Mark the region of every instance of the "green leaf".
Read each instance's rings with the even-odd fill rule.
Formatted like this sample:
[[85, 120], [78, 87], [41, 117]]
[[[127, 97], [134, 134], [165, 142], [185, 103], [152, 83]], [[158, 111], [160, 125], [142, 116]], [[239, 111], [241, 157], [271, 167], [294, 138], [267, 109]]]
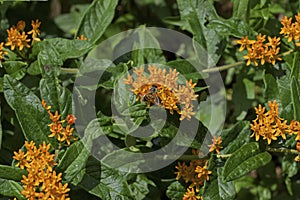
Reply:
[[233, 182], [225, 182], [222, 180], [223, 174], [223, 168], [219, 168], [221, 167], [217, 168], [217, 178], [206, 183], [207, 184], [203, 194], [203, 198], [206, 200], [231, 200], [235, 199], [235, 190]]
[[182, 30], [186, 30], [190, 32], [191, 32], [191, 28], [189, 24], [186, 20], [180, 20], [180, 17], [178, 16], [168, 16], [170, 17], [165, 17], [163, 20], [164, 23], [169, 24], [176, 26], [179, 26]]
[[177, 0], [178, 7], [180, 14], [182, 20], [188, 21], [192, 30], [194, 42], [194, 47], [197, 53], [198, 59], [202, 65], [198, 67], [201, 69], [215, 66], [219, 59], [220, 59], [221, 55], [224, 50], [226, 45], [223, 36], [219, 35], [217, 31], [206, 26], [210, 21], [220, 19], [216, 12], [214, 7], [210, 1], [200, 0], [193, 1], [189, 0], [188, 1], [184, 0]]
[[38, 63], [40, 67], [40, 72], [41, 70], [42, 75], [44, 75], [46, 70], [50, 69], [49, 68], [55, 71], [59, 74], [60, 70], [60, 66], [64, 65], [63, 64], [63, 61], [57, 50], [51, 43], [47, 41], [43, 41], [44, 46], [47, 47], [39, 52], [38, 57]]
[[112, 89], [120, 78], [123, 78], [123, 76], [127, 71], [128, 70], [127, 65], [122, 63], [116, 66], [110, 60], [104, 59], [86, 59], [80, 68], [80, 77], [77, 78], [78, 84], [80, 81], [80, 87], [86, 88], [93, 91], [97, 88], [99, 87], [103, 87], [107, 89]]
[[2, 64], [5, 69], [7, 73], [8, 74], [12, 77], [18, 80], [22, 79], [25, 75], [26, 73], [26, 69], [28, 64], [24, 62], [20, 61], [5, 61], [7, 62], [3, 62]]
[[270, 99], [269, 100], [278, 98], [279, 92], [278, 87], [276, 81], [276, 79], [272, 76], [274, 75], [268, 74], [265, 73], [264, 76], [264, 80], [265, 88], [264, 95], [266, 99]]
[[299, 51], [295, 52], [292, 65], [291, 69], [290, 78], [293, 77], [295, 77], [298, 81], [300, 77], [300, 68], [299, 64], [300, 66], [299, 52], [297, 52]]
[[242, 1], [238, 0], [234, 0], [233, 3], [233, 17], [238, 19], [242, 19], [246, 20], [248, 18], [249, 12], [249, 0], [244, 0]]
[[69, 182], [73, 181], [73, 180], [85, 166], [86, 162], [88, 158], [89, 154], [88, 150], [86, 149], [81, 141], [76, 141], [78, 142], [73, 143], [67, 150], [61, 159], [57, 167], [56, 168], [58, 172], [63, 172], [64, 174], [64, 179], [68, 181]]
[[84, 14], [80, 23], [79, 27], [75, 36], [75, 38], [83, 34], [88, 40], [91, 44], [95, 44], [100, 38], [103, 34], [108, 26], [111, 22], [114, 16], [114, 12], [116, 8], [118, 1], [119, 0], [112, 0], [108, 1], [102, 0], [94, 0]]
[[261, 152], [259, 148], [259, 144], [255, 142], [253, 142], [242, 146], [242, 147], [233, 153], [232, 154], [228, 159], [225, 164], [224, 168], [224, 172], [223, 176], [225, 181], [230, 181], [238, 178], [248, 173], [253, 170], [265, 165], [269, 162], [270, 162], [272, 158], [270, 154], [267, 152]]
[[294, 119], [296, 120], [300, 120], [300, 98], [299, 100], [300, 96], [300, 89], [298, 81], [297, 81], [294, 76], [292, 79], [291, 86], [291, 92], [292, 102], [294, 113]]
[[[241, 74], [236, 78], [235, 84], [234, 82], [233, 86], [233, 90], [232, 99], [234, 105], [234, 116], [239, 116], [243, 111], [247, 112], [249, 108], [250, 108], [254, 105], [252, 105], [252, 100], [249, 100], [247, 97], [247, 93], [246, 88], [243, 82], [243, 79], [246, 77]], [[242, 102], [244, 103], [241, 103]]]
[[[135, 179], [133, 183], [128, 186], [131, 188], [132, 193], [136, 200], [137, 199], [144, 199], [149, 192], [148, 185], [156, 186], [155, 185], [155, 184], [144, 175], [142, 174], [136, 174], [138, 175], [133, 174], [134, 178]], [[131, 182], [131, 180], [128, 181]]]
[[18, 200], [26, 200], [26, 199], [21, 193], [21, 192], [23, 189], [21, 185], [14, 181], [10, 180], [8, 180], [0, 178], [0, 186], [1, 190], [0, 191], [0, 195], [2, 195], [12, 197], [17, 197]]
[[27, 73], [31, 75], [37, 75], [41, 74], [40, 68], [37, 60], [33, 62], [32, 62], [28, 68], [27, 69]]
[[240, 38], [246, 35], [249, 35], [249, 30], [251, 30], [251, 28], [244, 22], [239, 18], [240, 19], [226, 19], [228, 20], [220, 19], [215, 19], [211, 20], [208, 27], [215, 30], [219, 34], [221, 34], [225, 36], [232, 36]]
[[4, 79], [4, 95], [6, 100], [10, 106], [15, 112], [24, 134], [25, 138], [29, 141], [33, 140], [38, 145], [45, 141], [46, 143], [50, 143], [52, 147], [56, 147], [57, 143], [55, 139], [48, 137], [49, 129], [48, 125], [49, 123], [49, 116], [41, 104], [41, 102], [37, 96], [28, 88], [24, 85], [10, 76], [5, 74]]
[[249, 80], [250, 79], [244, 78], [243, 81], [244, 84], [246, 89], [247, 98], [250, 99], [254, 99], [255, 97], [255, 84], [254, 82]]
[[241, 121], [237, 123], [234, 126], [229, 129], [223, 130], [221, 134], [222, 141], [222, 145], [224, 148], [222, 151], [227, 154], [233, 153], [235, 151], [245, 144], [249, 142], [251, 133], [250, 126], [248, 121]]
[[159, 43], [152, 33], [147, 29], [145, 25], [143, 25], [138, 28], [135, 32], [138, 36], [138, 41], [134, 42], [132, 54], [132, 58], [134, 65], [138, 67], [146, 63], [156, 63], [163, 64], [167, 61], [166, 60], [164, 56]]
[[[131, 148], [122, 148], [124, 149], [115, 150], [110, 153], [107, 153], [101, 160], [101, 162], [111, 167], [116, 168], [116, 167], [122, 171], [129, 171], [137, 173], [139, 173], [140, 167], [141, 165], [145, 163], [144, 157], [143, 156], [141, 152], [133, 152], [129, 149]], [[111, 166], [110, 163], [113, 163]], [[117, 163], [116, 165], [116, 161], [118, 161]], [[103, 153], [103, 151], [100, 152]]]
[[[2, 121], [0, 121], [0, 151], [2, 147], [3, 130], [2, 127]], [[1, 105], [1, 101], [0, 104], [0, 118], [2, 119]]]
[[61, 14], [54, 19], [54, 21], [60, 29], [64, 31], [66, 33], [72, 34], [72, 35], [76, 33], [76, 30], [79, 25], [81, 18], [83, 14], [86, 10], [88, 8], [89, 4], [79, 4], [75, 5], [72, 5], [71, 10], [70, 8], [70, 13], [62, 14]]
[[0, 165], [0, 178], [3, 179], [18, 181], [20, 181], [22, 179], [22, 175], [26, 175], [27, 173], [27, 171], [26, 170], [15, 167], [4, 165]]
[[288, 154], [283, 156], [282, 165], [282, 173], [288, 177], [290, 178], [297, 174], [298, 170], [297, 164], [294, 160], [295, 155]]
[[51, 44], [51, 46], [53, 46], [59, 54], [60, 58], [63, 60], [74, 58], [78, 58], [86, 54], [91, 50], [93, 46], [92, 46], [86, 41], [81, 40], [77, 39], [71, 39], [73, 40], [61, 38], [52, 38], [50, 39], [45, 39], [44, 42], [47, 42]]
[[186, 188], [177, 181], [176, 181], [172, 183], [168, 186], [168, 188], [166, 192], [167, 197], [172, 200], [175, 200], [182, 199], [184, 194], [185, 194], [186, 190]]
[[92, 194], [103, 199], [112, 199], [127, 200], [136, 199], [132, 196], [130, 188], [126, 180], [126, 176], [114, 169], [108, 167], [101, 163], [91, 156], [86, 165], [86, 168], [81, 171], [80, 176], [77, 181], [73, 182], [73, 184], [77, 185]]
[[128, 69], [126, 64], [120, 63], [122, 64], [120, 64], [116, 66], [113, 65], [107, 68], [102, 75], [98, 85], [107, 89], [113, 89], [117, 81], [119, 81], [119, 79], [123, 77], [123, 76], [127, 71]]
[[40, 81], [40, 90], [41, 98], [44, 99], [47, 104], [47, 105], [51, 106], [54, 111], [58, 111], [61, 116], [61, 119], [65, 119], [67, 115], [72, 113], [72, 99], [71, 92], [65, 87], [60, 86], [59, 81], [54, 70], [50, 69], [46, 71], [45, 70], [44, 76]]
[[291, 103], [292, 102], [291, 95], [291, 88], [290, 88], [292, 80], [287, 77], [288, 76], [284, 76], [277, 80], [277, 82], [280, 102], [283, 108], [288, 107]]
[[[72, 182], [72, 184], [77, 185], [85, 190], [90, 193], [103, 199], [120, 199], [124, 200], [131, 199], [129, 186], [126, 181], [126, 177], [115, 170], [107, 167], [94, 158], [90, 156], [89, 150], [85, 147], [81, 141], [79, 141], [72, 144], [67, 150], [65, 154], [57, 167], [59, 171], [64, 172], [64, 177], [68, 182]], [[89, 141], [87, 147], [92, 148], [88, 145], [92, 145]], [[87, 139], [93, 139], [91, 137]]]
[[[191, 63], [186, 60], [185, 60], [177, 59], [179, 60], [174, 60], [167, 63], [166, 65], [171, 67], [172, 68], [177, 70], [180, 74], [184, 76], [186, 80], [188, 80], [192, 79], [193, 82], [197, 82], [200, 79], [207, 78], [208, 76], [208, 74], [200, 73]], [[185, 84], [185, 80], [184, 82], [181, 82], [181, 84]]]

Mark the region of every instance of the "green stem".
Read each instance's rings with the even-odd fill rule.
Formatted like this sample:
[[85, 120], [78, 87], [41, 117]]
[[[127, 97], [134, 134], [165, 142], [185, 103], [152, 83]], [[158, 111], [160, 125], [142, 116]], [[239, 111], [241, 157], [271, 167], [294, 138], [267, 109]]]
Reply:
[[267, 146], [266, 149], [268, 152], [281, 153], [297, 154], [298, 156], [300, 153], [300, 152], [294, 149], [278, 148], [272, 148]]
[[[223, 71], [234, 67], [237, 67], [243, 64], [244, 62], [245, 61], [241, 61], [231, 64], [221, 66], [217, 67], [210, 68], [202, 70], [202, 72], [206, 73], [213, 72]], [[295, 50], [293, 49], [291, 50], [290, 50], [278, 55], [279, 57], [284, 56], [285, 56], [294, 52]]]
[[226, 154], [220, 155], [222, 154], [217, 154], [216, 157], [219, 158], [228, 158], [233, 154]]
[[223, 71], [233, 67], [236, 67], [241, 65], [245, 62], [244, 61], [241, 61], [231, 64], [221, 66], [212, 68], [209, 68], [207, 69], [201, 71], [205, 73], [209, 72], [212, 72]]
[[[209, 156], [201, 157], [200, 157], [197, 155], [183, 155], [178, 159], [181, 160], [205, 160], [209, 159]], [[225, 159], [230, 157], [233, 154], [222, 154], [224, 155], [218, 154], [214, 154], [217, 158], [221, 158]]]
[[61, 68], [61, 72], [64, 73], [72, 74], [76, 74], [80, 71], [79, 70], [78, 68]]
[[59, 152], [62, 147], [62, 145], [63, 144], [59, 143], [58, 149], [55, 149], [54, 156], [54, 162], [57, 162]]

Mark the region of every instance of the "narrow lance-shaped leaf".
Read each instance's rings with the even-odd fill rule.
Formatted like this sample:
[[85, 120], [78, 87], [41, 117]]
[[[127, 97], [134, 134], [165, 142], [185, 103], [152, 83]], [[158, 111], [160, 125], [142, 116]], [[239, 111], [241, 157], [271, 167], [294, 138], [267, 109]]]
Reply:
[[12, 197], [17, 197], [18, 200], [23, 200], [27, 199], [21, 194], [22, 189], [23, 189], [21, 185], [18, 183], [14, 181], [10, 180], [8, 180], [0, 178], [0, 186], [1, 190], [0, 191], [0, 195]]
[[300, 88], [297, 80], [293, 77], [292, 79], [291, 86], [291, 91], [292, 103], [294, 111], [294, 119], [296, 120], [300, 120], [300, 98], [299, 100], [300, 96]]
[[233, 11], [233, 15], [235, 18], [247, 20], [249, 13], [249, 2], [251, 1], [247, 0], [239, 1], [241, 0], [234, 0], [233, 3], [234, 7]]
[[26, 170], [15, 167], [4, 165], [0, 165], [0, 178], [7, 179], [7, 180], [11, 180], [20, 181], [22, 179], [22, 175], [26, 175], [27, 173], [27, 171]]
[[299, 53], [298, 51], [294, 53], [294, 56], [292, 65], [291, 70], [290, 77], [294, 77], [293, 76], [298, 80], [300, 77], [300, 62]]
[[113, 18], [114, 14], [114, 11], [117, 5], [118, 1], [119, 0], [108, 0], [110, 1], [102, 0], [94, 0], [83, 16], [76, 34], [75, 37], [77, 37], [81, 35], [84, 35], [88, 40], [91, 44], [95, 44], [103, 34], [108, 26], [111, 22]]
[[255, 142], [254, 142], [246, 144], [232, 154], [228, 159], [225, 164], [223, 174], [225, 182], [226, 181], [230, 181], [238, 178], [252, 171], [253, 170], [265, 165], [272, 159], [271, 155], [267, 152], [261, 152], [259, 148], [259, 144]]
[[43, 107], [39, 98], [28, 88], [24, 85], [10, 76], [5, 74], [4, 79], [4, 95], [6, 100], [11, 107], [15, 112], [24, 134], [25, 138], [29, 141], [34, 140], [37, 144], [41, 144], [44, 141], [51, 144], [55, 148], [57, 144], [54, 139], [48, 137], [49, 132], [49, 128], [48, 126], [49, 122], [49, 118], [48, 114]]
[[47, 105], [51, 106], [53, 110], [58, 111], [61, 115], [61, 119], [65, 119], [67, 115], [72, 113], [72, 101], [71, 92], [66, 88], [59, 85], [59, 81], [54, 70], [50, 69], [44, 71], [44, 76], [40, 81], [40, 90], [41, 98], [44, 99], [47, 104]]

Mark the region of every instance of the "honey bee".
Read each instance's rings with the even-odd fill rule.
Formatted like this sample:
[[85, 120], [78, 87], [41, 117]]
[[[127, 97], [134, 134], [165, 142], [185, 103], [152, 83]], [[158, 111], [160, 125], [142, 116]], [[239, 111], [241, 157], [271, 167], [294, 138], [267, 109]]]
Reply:
[[142, 96], [142, 101], [146, 102], [148, 106], [152, 103], [152, 104], [159, 105], [161, 104], [161, 101], [157, 93], [158, 91], [157, 87], [156, 85], [152, 85], [152, 87], [148, 90], [150, 91]]

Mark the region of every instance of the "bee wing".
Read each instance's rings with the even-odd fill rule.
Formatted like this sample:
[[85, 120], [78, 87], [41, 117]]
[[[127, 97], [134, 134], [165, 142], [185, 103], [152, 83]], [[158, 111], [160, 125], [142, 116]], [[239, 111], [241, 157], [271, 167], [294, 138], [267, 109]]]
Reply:
[[155, 97], [154, 101], [156, 105], [160, 105], [161, 103], [161, 102], [158, 96], [155, 96]]

